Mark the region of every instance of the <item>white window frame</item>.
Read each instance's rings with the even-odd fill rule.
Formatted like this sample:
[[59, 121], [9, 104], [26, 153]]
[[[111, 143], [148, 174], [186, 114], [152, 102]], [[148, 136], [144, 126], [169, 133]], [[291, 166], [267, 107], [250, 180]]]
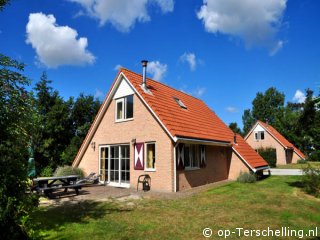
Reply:
[[[131, 118], [126, 118], [127, 104], [127, 97], [132, 95], [127, 95], [129, 96], [125, 96], [121, 98], [115, 100], [115, 122], [120, 122], [129, 121], [134, 119], [134, 117]], [[122, 114], [121, 118], [118, 119], [117, 116], [118, 116], [117, 111], [118, 113], [118, 103], [121, 102], [122, 102]], [[134, 114], [132, 115], [134, 116]]]
[[[157, 154], [156, 147], [156, 142], [146, 142], [145, 145], [145, 155], [144, 159], [145, 163], [144, 161], [145, 166], [144, 164], [145, 168], [144, 171], [149, 172], [155, 172], [156, 170], [156, 159], [157, 161], [156, 152]], [[155, 164], [154, 168], [147, 168], [147, 151], [148, 145], [151, 145], [152, 144], [154, 145], [155, 157]]]
[[[255, 132], [254, 133], [254, 138], [256, 141], [260, 141], [265, 139], [265, 131], [257, 131]], [[263, 137], [264, 136], [262, 140], [261, 135], [261, 133], [263, 133]]]
[[[185, 144], [185, 146], [187, 145], [189, 148], [189, 161], [190, 165], [189, 166], [185, 166], [185, 170], [196, 170], [200, 169], [200, 146], [199, 144]], [[197, 161], [196, 161], [198, 165], [199, 166], [192, 166], [193, 164], [193, 155], [195, 155], [197, 159]], [[192, 147], [193, 145], [195, 146], [196, 151], [196, 153], [193, 153]]]

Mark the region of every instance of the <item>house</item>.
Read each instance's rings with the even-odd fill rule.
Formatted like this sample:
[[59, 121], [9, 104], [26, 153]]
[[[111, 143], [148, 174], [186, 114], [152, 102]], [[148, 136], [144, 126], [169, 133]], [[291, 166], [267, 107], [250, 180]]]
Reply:
[[260, 172], [268, 167], [267, 163], [246, 143], [240, 135], [235, 135], [204, 102], [194, 97], [146, 77], [147, 61], [143, 61], [143, 75], [138, 74], [124, 68], [120, 69], [106, 97], [73, 162], [73, 166], [83, 168], [86, 173], [97, 172], [101, 174], [100, 180], [112, 186], [136, 188], [138, 177], [143, 174], [148, 174], [151, 178], [151, 190], [173, 192], [227, 179], [236, 179], [241, 172]]
[[257, 150], [257, 149], [262, 148], [272, 148], [276, 150], [276, 163], [282, 165], [284, 164], [297, 163], [298, 160], [301, 159], [305, 160], [305, 155], [274, 128], [270, 125], [261, 121], [257, 121], [256, 123], [245, 137], [246, 142], [253, 148]]

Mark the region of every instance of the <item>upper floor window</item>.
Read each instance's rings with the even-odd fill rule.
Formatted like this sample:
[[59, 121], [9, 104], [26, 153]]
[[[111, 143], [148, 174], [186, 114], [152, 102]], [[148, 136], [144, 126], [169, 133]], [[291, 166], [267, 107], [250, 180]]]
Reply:
[[133, 118], [133, 95], [129, 95], [129, 96], [124, 97], [116, 100], [116, 121], [131, 119]]
[[257, 131], [259, 132], [255, 132], [255, 140], [263, 140], [264, 138], [264, 131]]

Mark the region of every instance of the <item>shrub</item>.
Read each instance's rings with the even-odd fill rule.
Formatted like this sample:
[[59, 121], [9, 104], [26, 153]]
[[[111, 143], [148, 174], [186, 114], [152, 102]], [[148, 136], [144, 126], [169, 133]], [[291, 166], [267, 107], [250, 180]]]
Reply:
[[84, 173], [82, 169], [78, 168], [73, 168], [75, 167], [64, 165], [66, 166], [61, 166], [56, 169], [54, 173], [54, 176], [62, 176], [75, 175], [79, 175], [80, 178], [84, 178]]
[[307, 162], [307, 161], [303, 159], [299, 159], [297, 162], [297, 164], [306, 164]]
[[258, 152], [261, 156], [268, 164], [271, 167], [276, 167], [276, 149], [270, 148], [261, 148], [257, 150], [259, 151]]
[[254, 174], [246, 172], [241, 172], [237, 179], [238, 182], [243, 183], [252, 183], [256, 182], [256, 176]]
[[45, 166], [47, 167], [43, 168], [40, 174], [41, 177], [51, 177], [53, 174], [53, 168], [50, 166]]
[[308, 164], [308, 166], [302, 170], [304, 171], [304, 176], [302, 177], [302, 181], [304, 189], [307, 193], [313, 195], [317, 197], [320, 197], [320, 169], [317, 169]]

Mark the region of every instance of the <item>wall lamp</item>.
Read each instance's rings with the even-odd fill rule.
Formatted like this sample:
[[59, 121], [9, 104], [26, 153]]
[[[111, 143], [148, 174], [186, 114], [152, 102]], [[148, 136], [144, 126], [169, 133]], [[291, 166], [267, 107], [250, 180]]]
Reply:
[[95, 152], [95, 147], [96, 143], [95, 142], [91, 142], [91, 146]]

